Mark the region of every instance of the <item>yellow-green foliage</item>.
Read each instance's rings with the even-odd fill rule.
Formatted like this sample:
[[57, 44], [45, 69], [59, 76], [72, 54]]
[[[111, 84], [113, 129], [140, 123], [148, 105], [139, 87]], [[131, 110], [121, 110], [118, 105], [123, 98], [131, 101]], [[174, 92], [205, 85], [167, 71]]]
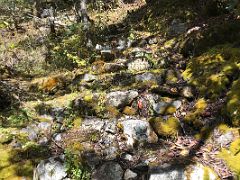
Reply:
[[159, 117], [155, 118], [151, 118], [149, 121], [154, 130], [158, 135], [168, 137], [173, 137], [177, 136], [180, 127], [180, 123], [178, 119], [174, 117], [170, 117], [166, 120], [163, 119]]
[[209, 173], [209, 168], [208, 167], [204, 167], [204, 175], [203, 180], [210, 180]]
[[[203, 180], [209, 180], [214, 179], [219, 180], [218, 176], [214, 171], [213, 169], [208, 166], [205, 166], [204, 164], [203, 171], [204, 169]], [[212, 176], [213, 174], [215, 178], [212, 178]]]
[[77, 118], [73, 120], [73, 126], [77, 128], [79, 128], [81, 126], [82, 122], [82, 118], [78, 117]]
[[91, 91], [86, 91], [84, 94], [83, 100], [86, 102], [92, 102], [93, 100], [93, 95]]
[[198, 100], [197, 101], [195, 104], [194, 109], [193, 111], [188, 113], [185, 117], [184, 119], [186, 123], [188, 123], [192, 124], [197, 128], [202, 126], [202, 123], [200, 119], [200, 115], [204, 112], [206, 107], [207, 107], [207, 101], [206, 103], [205, 99], [202, 98]]
[[233, 129], [229, 127], [229, 126], [225, 124], [221, 124], [218, 126], [218, 130], [222, 133], [224, 134], [227, 133], [227, 132], [232, 130]]
[[223, 45], [225, 46], [220, 46], [213, 48], [207, 52], [198, 57], [191, 59], [188, 64], [186, 70], [182, 74], [185, 80], [186, 80], [197, 88], [202, 96], [206, 95], [211, 98], [218, 98], [221, 93], [225, 91], [230, 82], [229, 77], [233, 77], [235, 72], [239, 69], [240, 61], [240, 48], [234, 48], [228, 45]]
[[222, 158], [227, 164], [233, 172], [237, 175], [238, 179], [240, 178], [240, 163], [238, 163], [240, 160], [240, 139], [239, 139], [235, 140], [235, 141], [231, 143], [229, 150], [225, 149], [225, 148], [219, 153], [218, 157]]
[[170, 106], [166, 108], [165, 113], [166, 114], [171, 114], [175, 113], [177, 109], [175, 108], [177, 107], [171, 106]]
[[172, 38], [174, 39], [171, 39], [165, 42], [163, 46], [161, 48], [162, 50], [167, 49], [173, 48], [173, 46], [174, 46], [176, 42], [176, 38]]
[[79, 142], [74, 142], [70, 145], [71, 146], [67, 148], [71, 149], [71, 152], [75, 154], [78, 154], [84, 150], [84, 149], [83, 145]]
[[50, 50], [52, 54], [52, 60], [57, 67], [62, 68], [71, 69], [77, 66], [80, 67], [85, 67], [87, 64], [85, 58], [90, 56], [90, 51], [88, 50], [87, 49], [85, 45], [86, 41], [85, 34], [82, 30], [81, 26], [75, 25], [73, 25], [71, 29], [70, 29], [61, 35], [63, 36], [57, 36], [61, 38], [61, 39], [55, 42], [53, 40], [51, 43], [52, 48]]
[[8, 143], [9, 142], [13, 139], [13, 135], [9, 132], [14, 129], [6, 129], [0, 128], [0, 144]]
[[226, 108], [227, 112], [230, 117], [233, 124], [233, 125], [238, 126], [240, 126], [240, 79], [237, 79], [239, 80], [234, 81], [232, 85], [231, 90], [228, 92], [227, 97], [227, 106]]

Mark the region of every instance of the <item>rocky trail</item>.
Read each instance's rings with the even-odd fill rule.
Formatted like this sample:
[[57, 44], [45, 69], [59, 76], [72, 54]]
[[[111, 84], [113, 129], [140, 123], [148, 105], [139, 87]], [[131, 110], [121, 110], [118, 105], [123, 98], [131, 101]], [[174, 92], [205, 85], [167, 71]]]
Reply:
[[[239, 138], [238, 128], [231, 128], [225, 124], [226, 118], [218, 115], [226, 102], [226, 98], [218, 98], [214, 102], [209, 98], [201, 98], [199, 90], [183, 77], [183, 73], [188, 65], [189, 58], [178, 52], [179, 43], [173, 39], [165, 39], [161, 34], [151, 35], [142, 34], [134, 41], [124, 37], [124, 32], [119, 34], [106, 36], [106, 42], [98, 42], [93, 48], [96, 54], [94, 61], [86, 67], [72, 71], [55, 73], [42, 77], [25, 78], [21, 77], [1, 76], [1, 86], [4, 91], [0, 93], [1, 101], [0, 108], [11, 105], [20, 107], [17, 112], [6, 111], [6, 114], [1, 113], [0, 120], [2, 126], [0, 133], [0, 179], [30, 179], [33, 173], [33, 180], [59, 180], [70, 179], [68, 174], [74, 174], [76, 179], [111, 180], [129, 180], [133, 179], [150, 180], [174, 180], [237, 179], [237, 177], [228, 165], [219, 154], [223, 148], [234, 148], [232, 142]], [[183, 25], [172, 26], [173, 33], [181, 33]], [[9, 118], [16, 119], [9, 125]], [[10, 91], [15, 93], [9, 95]]]

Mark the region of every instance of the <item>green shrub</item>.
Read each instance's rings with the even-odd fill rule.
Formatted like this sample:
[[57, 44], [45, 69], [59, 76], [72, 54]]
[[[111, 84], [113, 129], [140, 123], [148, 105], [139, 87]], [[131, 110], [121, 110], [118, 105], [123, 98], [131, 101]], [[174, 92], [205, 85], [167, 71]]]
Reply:
[[88, 169], [84, 164], [80, 155], [72, 154], [70, 151], [66, 150], [65, 153], [65, 167], [67, 171], [67, 172], [70, 177], [71, 178], [75, 180], [90, 180], [90, 174]]

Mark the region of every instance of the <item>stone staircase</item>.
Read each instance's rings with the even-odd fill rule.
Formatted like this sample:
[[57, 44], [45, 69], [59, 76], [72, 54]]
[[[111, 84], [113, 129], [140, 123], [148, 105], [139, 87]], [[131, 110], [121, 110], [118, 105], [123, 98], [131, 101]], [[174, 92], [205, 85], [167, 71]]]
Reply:
[[[191, 164], [192, 158], [191, 150], [201, 143], [192, 132], [195, 128], [187, 129], [193, 125], [188, 123], [184, 119], [189, 112], [188, 108], [198, 102], [195, 98], [196, 93], [193, 88], [185, 82], [181, 76], [181, 71], [184, 67], [184, 58], [179, 54], [174, 52], [174, 43], [165, 41], [158, 37], [149, 37], [139, 47], [121, 39], [113, 47], [112, 43], [96, 46], [97, 55], [95, 61], [86, 68], [67, 73], [35, 79], [29, 83], [28, 88], [30, 92], [40, 92], [45, 95], [37, 100], [26, 101], [21, 104], [21, 108], [27, 113], [29, 119], [35, 119], [28, 126], [16, 132], [19, 136], [23, 133], [29, 141], [50, 149], [49, 159], [42, 161], [36, 168], [34, 172], [34, 179], [53, 179], [57, 180], [68, 179], [67, 173], [64, 169], [64, 155], [67, 150], [82, 157], [85, 165], [91, 169], [91, 179], [100, 180], [106, 179], [113, 180], [148, 179], [152, 180], [165, 179], [202, 179], [206, 176], [215, 180], [219, 175], [212, 168], [207, 166], [196, 159], [197, 164]], [[20, 147], [25, 145], [23, 141], [16, 139], [16, 140]]]

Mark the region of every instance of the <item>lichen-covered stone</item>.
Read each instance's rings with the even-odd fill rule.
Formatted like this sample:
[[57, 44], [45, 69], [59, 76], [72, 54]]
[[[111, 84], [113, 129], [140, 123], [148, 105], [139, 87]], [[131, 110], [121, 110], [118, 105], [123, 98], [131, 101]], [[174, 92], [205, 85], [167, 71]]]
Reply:
[[166, 74], [166, 82], [169, 83], [177, 83], [178, 79], [176, 72], [175, 72], [172, 70], [168, 70]]
[[193, 98], [195, 93], [194, 92], [193, 88], [189, 86], [185, 86], [185, 88], [184, 86], [181, 92], [181, 95], [186, 98]]
[[136, 91], [131, 90], [129, 91], [121, 91], [109, 92], [111, 93], [107, 94], [106, 99], [106, 104], [110, 106], [116, 107], [118, 108], [123, 107], [129, 104], [132, 100], [138, 96], [138, 92]]
[[36, 168], [34, 172], [34, 174], [33, 179], [36, 180], [63, 180], [67, 175], [66, 169], [65, 168], [63, 164], [59, 161], [53, 158], [49, 158], [49, 159], [45, 161], [41, 161]]
[[128, 63], [127, 67], [128, 65], [128, 70], [131, 71], [140, 71], [147, 70], [151, 67], [150, 63], [146, 60], [141, 59], [137, 59], [133, 61], [129, 63]]
[[169, 103], [167, 100], [166, 102], [164, 101], [159, 102], [155, 103], [152, 104], [154, 112], [157, 114], [162, 115], [170, 115], [176, 112], [178, 108], [179, 109], [180, 108], [182, 103], [180, 102], [182, 101], [177, 100], [175, 101], [171, 101], [173, 102], [169, 101]]
[[129, 169], [127, 169], [124, 174], [124, 180], [133, 180], [137, 178], [137, 173], [134, 172]]
[[0, 144], [10, 143], [13, 139], [15, 137], [11, 134], [11, 130], [5, 130], [0, 128]]
[[159, 179], [166, 180], [164, 179], [169, 180], [173, 180], [180, 179], [178, 180], [182, 179], [181, 180], [185, 178], [184, 172], [184, 168], [179, 167], [175, 166], [177, 167], [171, 167], [173, 166], [166, 165], [166, 167], [165, 168], [163, 164], [163, 167], [157, 167], [151, 170], [150, 171], [150, 175], [149, 180], [161, 180]]
[[158, 138], [147, 121], [135, 119], [127, 119], [119, 123], [119, 125], [122, 129], [124, 135], [126, 136], [127, 140], [127, 144], [129, 148], [133, 148], [136, 144], [137, 143], [156, 143], [158, 140]]
[[136, 75], [135, 78], [136, 82], [141, 84], [152, 85], [156, 85], [161, 83], [162, 79], [161, 80], [161, 75], [156, 75], [152, 73], [148, 72], [145, 73]]

